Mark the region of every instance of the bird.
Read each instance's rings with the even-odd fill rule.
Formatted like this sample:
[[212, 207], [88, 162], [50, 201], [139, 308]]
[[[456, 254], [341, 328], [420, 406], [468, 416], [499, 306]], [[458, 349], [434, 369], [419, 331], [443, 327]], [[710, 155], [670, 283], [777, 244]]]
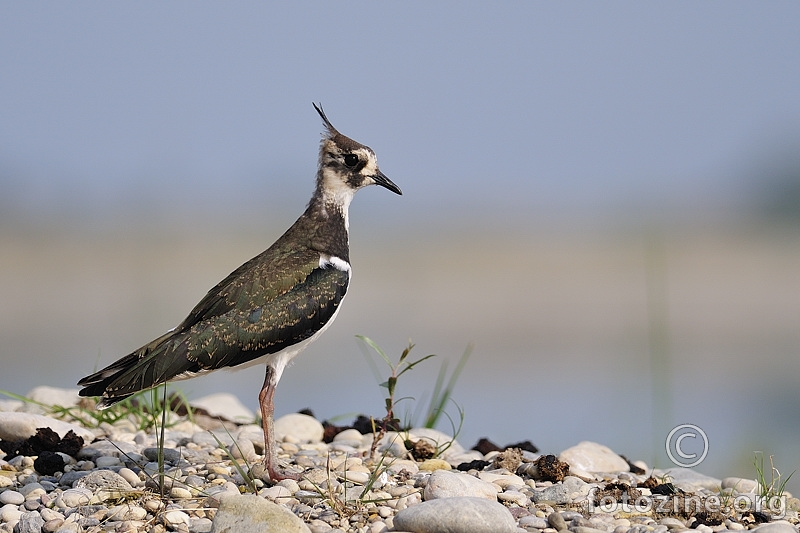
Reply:
[[96, 408], [104, 409], [138, 392], [172, 381], [186, 379], [224, 368], [244, 368], [261, 363], [266, 365], [265, 379], [258, 397], [264, 438], [264, 470], [273, 482], [285, 479], [299, 479], [300, 473], [281, 468], [278, 464], [273, 425], [275, 389], [287, 364], [331, 325], [348, 290], [352, 273], [349, 254], [349, 206], [357, 190], [370, 185], [378, 185], [401, 196], [403, 191], [379, 170], [375, 152], [370, 148], [340, 133], [331, 123], [320, 105], [313, 103], [325, 127], [320, 145], [315, 189], [305, 211], [285, 233], [265, 251], [243, 264], [210, 290], [179, 325], [126, 356], [80, 380], [80, 396], [101, 397]]

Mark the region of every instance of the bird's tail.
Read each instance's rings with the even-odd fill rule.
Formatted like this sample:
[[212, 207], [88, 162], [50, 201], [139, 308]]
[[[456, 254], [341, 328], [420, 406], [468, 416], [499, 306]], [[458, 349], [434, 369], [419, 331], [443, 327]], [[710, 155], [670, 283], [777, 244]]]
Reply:
[[130, 354], [94, 373], [81, 379], [77, 385], [85, 387], [79, 391], [79, 395], [91, 397], [103, 396], [96, 408], [104, 409], [140, 391], [155, 387], [171, 379], [174, 375], [169, 375], [163, 368], [159, 370], [159, 356], [170, 339], [174, 336], [174, 332], [170, 331]]

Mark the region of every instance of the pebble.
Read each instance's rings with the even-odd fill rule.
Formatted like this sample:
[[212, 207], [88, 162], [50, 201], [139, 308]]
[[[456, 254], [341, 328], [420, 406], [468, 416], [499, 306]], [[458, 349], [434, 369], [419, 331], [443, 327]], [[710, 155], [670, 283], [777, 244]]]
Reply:
[[8, 441], [13, 441], [24, 440], [36, 434], [37, 428], [47, 427], [53, 430], [62, 438], [71, 430], [77, 435], [82, 437], [86, 443], [94, 440], [95, 435], [92, 431], [80, 426], [45, 416], [37, 414], [18, 412], [6, 412], [4, 411], [0, 413], [0, 439]]
[[204, 410], [213, 418], [221, 418], [232, 422], [241, 423], [252, 423], [255, 419], [255, 413], [249, 409], [234, 395], [225, 393], [217, 393], [190, 401], [192, 408], [199, 408]]
[[131, 487], [135, 487], [142, 484], [142, 482], [138, 475], [129, 468], [121, 468], [118, 473]]
[[22, 493], [11, 490], [6, 490], [0, 494], [0, 504], [20, 505], [25, 502], [25, 497]]
[[535, 503], [548, 503], [558, 505], [568, 504], [570, 491], [564, 484], [554, 484], [542, 490], [533, 491], [532, 498]]
[[38, 512], [30, 511], [32, 512], [23, 513], [15, 530], [19, 533], [40, 533], [45, 522]]
[[797, 533], [797, 527], [788, 522], [784, 521], [777, 521], [772, 523], [764, 524], [753, 529], [752, 532], [763, 533]]
[[451, 466], [448, 462], [442, 459], [435, 458], [431, 458], [423, 461], [418, 464], [418, 469], [422, 471], [450, 470]]
[[548, 521], [544, 518], [532, 515], [521, 517], [518, 523], [519, 526], [525, 528], [529, 528], [544, 529], [548, 527]]
[[517, 525], [512, 515], [506, 507], [501, 504], [483, 498], [463, 497], [454, 497], [427, 501], [400, 511], [395, 517], [393, 523], [396, 530], [424, 533], [446, 533], [460, 531], [475, 533], [517, 533]]
[[652, 474], [657, 479], [668, 476], [672, 484], [676, 487], [688, 492], [693, 492], [705, 490], [718, 493], [722, 482], [721, 480], [708, 476], [702, 474], [694, 470], [687, 468], [672, 468], [667, 471], [655, 469]]
[[274, 422], [274, 430], [278, 440], [282, 440], [288, 436], [290, 436], [300, 442], [317, 442], [322, 440], [324, 429], [321, 423], [311, 416], [299, 413], [292, 413], [277, 418]]
[[465, 475], [461, 473], [456, 473], [445, 470], [436, 470], [429, 477], [423, 493], [425, 501], [443, 498], [462, 497], [477, 497], [497, 501], [498, 486], [469, 475]]
[[733, 489], [737, 494], [750, 493], [755, 493], [758, 488], [758, 482], [753, 479], [748, 479], [737, 477], [727, 477], [722, 480], [721, 485], [722, 489]]
[[93, 495], [92, 491], [87, 488], [82, 487], [78, 488], [74, 488], [66, 490], [59, 495], [56, 499], [56, 506], [62, 509], [74, 508], [88, 504]]
[[[163, 450], [163, 455], [164, 461], [174, 464], [178, 463], [181, 458], [181, 453], [178, 449], [164, 447]], [[154, 462], [158, 462], [159, 449], [156, 447], [149, 447], [142, 450], [142, 455], [150, 461]]]
[[14, 506], [11, 505], [7, 505], [0, 508], [0, 520], [4, 523], [9, 523], [19, 521], [23, 513], [23, 512], [18, 509]]
[[96, 470], [79, 479], [76, 483], [76, 487], [81, 487], [89, 489], [93, 492], [101, 489], [119, 491], [132, 491], [133, 489], [129, 483], [119, 474], [110, 470]]
[[177, 510], [168, 510], [163, 515], [163, 519], [166, 524], [174, 529], [178, 526], [183, 525], [190, 526], [190, 519], [188, 514], [183, 511]]
[[173, 486], [170, 491], [170, 497], [177, 499], [187, 499], [192, 498], [192, 494], [190, 490], [181, 487], [177, 487]]
[[[559, 458], [572, 455], [570, 474], [555, 484], [500, 469], [463, 472], [453, 469], [462, 462], [478, 460], [491, 462], [497, 451], [485, 455], [464, 449], [443, 432], [416, 428], [404, 433], [386, 433], [378, 447], [382, 472], [375, 473], [376, 465], [368, 458], [373, 436], [350, 429], [338, 434], [330, 445], [321, 442], [321, 423], [305, 415], [289, 415], [278, 447], [281, 463], [304, 474], [299, 481], [283, 480], [273, 485], [265, 476], [254, 476], [258, 496], [252, 495], [237, 466], [255, 473], [261, 467], [262, 431], [259, 425], [235, 426], [228, 422], [227, 430], [213, 429], [217, 439], [207, 430], [174, 416], [166, 434], [167, 502], [146, 495], [156, 485], [142, 473], [157, 474], [155, 434], [139, 430], [126, 420], [94, 430], [101, 439], [85, 445], [75, 458], [64, 455], [66, 472], [44, 477], [33, 470], [33, 457], [20, 456], [0, 462], [0, 533], [67, 533], [101, 529], [118, 533], [151, 532], [206, 533], [225, 530], [225, 515], [238, 508], [255, 531], [263, 530], [261, 504], [282, 510], [287, 520], [294, 520], [288, 531], [358, 533], [464, 531], [533, 531], [539, 533], [678, 533], [687, 529], [685, 522], [674, 517], [618, 516], [596, 512], [582, 514], [593, 491], [616, 481], [638, 486], [645, 496], [651, 494], [640, 486], [646, 476], [634, 475], [614, 452], [596, 443], [584, 442], [559, 454]], [[668, 474], [677, 488], [704, 496], [718, 495], [720, 485], [730, 493], [745, 494], [753, 488], [753, 480], [731, 477], [721, 481], [687, 469], [673, 468], [668, 471], [650, 470], [656, 478]], [[419, 463], [408, 457], [403, 440], [424, 439], [441, 448], [451, 445], [442, 455]], [[785, 521], [776, 520], [756, 528], [761, 533], [797, 533], [797, 500], [790, 498]], [[729, 518], [721, 526], [697, 526], [698, 533], [744, 530], [749, 527]], [[535, 460], [537, 455], [524, 455], [523, 461]], [[232, 498], [241, 503], [223, 503]], [[472, 508], [482, 510], [474, 517]]]
[[567, 525], [565, 519], [560, 512], [552, 512], [547, 516], [547, 521], [552, 527], [558, 531], [563, 531], [567, 530]]
[[290, 533], [311, 533], [307, 525], [298, 517], [288, 509], [255, 495], [241, 495], [237, 496], [230, 496], [222, 500], [213, 521], [211, 529], [212, 533], [223, 533], [233, 531], [240, 533], [261, 533], [265, 531], [272, 531]]
[[621, 457], [615, 453], [608, 447], [600, 444], [588, 441], [584, 441], [576, 445], [563, 451], [558, 455], [558, 459], [568, 463], [570, 467], [590, 473], [595, 472], [625, 472], [629, 471], [628, 463]]

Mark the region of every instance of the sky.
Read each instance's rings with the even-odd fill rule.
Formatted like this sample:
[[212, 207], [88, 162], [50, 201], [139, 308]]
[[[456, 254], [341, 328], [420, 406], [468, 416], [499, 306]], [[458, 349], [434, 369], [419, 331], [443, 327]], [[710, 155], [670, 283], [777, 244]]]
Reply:
[[[592, 232], [595, 220], [665, 218], [679, 222], [718, 213], [745, 213], [771, 201], [800, 197], [800, 3], [794, 2], [326, 2], [5, 2], [0, 2], [0, 239], [15, 246], [0, 251], [1, 358], [52, 370], [58, 385], [71, 387], [100, 352], [103, 365], [175, 324], [210, 286], [273, 239], [300, 213], [312, 191], [322, 124], [311, 103], [320, 102], [337, 130], [375, 149], [382, 171], [403, 190], [402, 198], [372, 187], [353, 202], [354, 259], [376, 269], [356, 275], [350, 312], [309, 352], [310, 360], [353, 342], [353, 334], [392, 330], [395, 336], [421, 338], [420, 353], [441, 348], [458, 355], [473, 331], [480, 342], [464, 380], [490, 375], [494, 335], [461, 288], [471, 287], [500, 313], [527, 295], [543, 322], [529, 325], [523, 312], [506, 321], [522, 334], [507, 352], [530, 366], [514, 378], [536, 377], [548, 348], [526, 336], [534, 332], [569, 342], [581, 312], [614, 321], [614, 304], [630, 298], [634, 323], [643, 316], [641, 298], [614, 292], [641, 271], [639, 241], [628, 248]], [[728, 372], [734, 366], [723, 358], [734, 351], [748, 361], [737, 380], [759, 374], [770, 408], [750, 407], [755, 421], [775, 404], [794, 405], [795, 376], [784, 373], [788, 401], [773, 402], [770, 376], [797, 360], [793, 321], [798, 253], [778, 236], [760, 248], [762, 238], [751, 236], [746, 248], [733, 238], [729, 247], [746, 258], [732, 269], [728, 258], [740, 258], [715, 237], [673, 246], [684, 278], [700, 270], [702, 283], [684, 285], [684, 325], [704, 335], [699, 321], [717, 319], [708, 301], [735, 312], [718, 319], [734, 332], [764, 320], [756, 338], [779, 345], [769, 371], [753, 372], [757, 358], [723, 328], [718, 358], [704, 362]], [[564, 363], [574, 385], [590, 378], [597, 360], [623, 352], [595, 341], [612, 329], [602, 320], [582, 347], [589, 362]], [[583, 224], [576, 240], [562, 242], [531, 230], [530, 249], [522, 249], [514, 239], [543, 220]], [[439, 295], [475, 322], [430, 324]], [[525, 406], [572, 406], [586, 402], [579, 393], [560, 405], [537, 385], [526, 390]], [[496, 432], [510, 425], [493, 415], [506, 410], [504, 390], [480, 397]], [[542, 276], [551, 271], [564, 275], [518, 287], [508, 280], [520, 271], [519, 260]], [[721, 428], [735, 427], [744, 392], [734, 392], [725, 416], [707, 414]], [[587, 411], [561, 442], [579, 437], [584, 424], [604, 424], [598, 434], [615, 429]], [[742, 283], [750, 283], [744, 290], [776, 316], [747, 304], [727, 305]], [[165, 241], [141, 241], [121, 230], [164, 232]], [[768, 430], [754, 433], [783, 435], [783, 411], [776, 410]], [[279, 405], [303, 376], [289, 369]], [[413, 310], [369, 307], [377, 301], [417, 305]], [[362, 397], [356, 379], [336, 394]], [[174, 258], [161, 257], [177, 233], [187, 238], [173, 248]], [[602, 381], [601, 391], [626, 394], [625, 386]], [[620, 319], [619, 329], [638, 342], [640, 333]], [[637, 376], [636, 395], [647, 394], [649, 383]], [[206, 254], [204, 237], [225, 249]], [[112, 236], [98, 244], [85, 236], [98, 232]], [[18, 378], [5, 372], [0, 383], [10, 388]], [[409, 252], [389, 249], [394, 239], [404, 242]], [[702, 389], [715, 399], [729, 390]], [[403, 278], [408, 285], [392, 287], [387, 280]], [[384, 246], [368, 258], [369, 246]], [[779, 280], [768, 291], [766, 278]], [[431, 347], [439, 337], [449, 345]], [[684, 391], [678, 399], [693, 404]]]
[[[222, 212], [304, 202], [310, 191], [321, 124], [310, 103], [321, 102], [337, 129], [375, 148], [383, 171], [405, 190], [404, 214], [486, 207], [500, 211], [565, 212], [607, 212], [639, 205], [715, 209], [741, 205], [760, 178], [752, 168], [795, 153], [800, 142], [800, 64], [798, 60], [800, 7], [792, 2], [549, 3], [531, 2], [353, 3], [345, 4], [233, 2], [29, 3], [0, 3], [0, 185], [6, 212], [80, 214], [96, 221], [126, 210], [161, 214], [215, 203]], [[393, 199], [377, 198], [372, 205], [383, 211]]]

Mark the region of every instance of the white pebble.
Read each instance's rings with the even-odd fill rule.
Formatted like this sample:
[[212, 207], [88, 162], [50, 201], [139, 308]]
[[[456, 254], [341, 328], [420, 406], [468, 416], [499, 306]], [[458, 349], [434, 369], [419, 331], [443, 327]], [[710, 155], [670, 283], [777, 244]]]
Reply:
[[507, 502], [514, 503], [522, 507], [526, 507], [530, 504], [530, 500], [526, 495], [522, 493], [517, 491], [513, 491], [509, 490], [498, 494], [497, 495], [498, 500], [502, 502]]
[[43, 507], [40, 512], [41, 517], [46, 521], [49, 521], [59, 519], [64, 520], [64, 516], [63, 514], [52, 509], [46, 508], [48, 507]]
[[292, 498], [292, 492], [284, 486], [276, 485], [269, 488], [260, 491], [259, 495], [274, 501], [277, 503], [283, 503], [287, 499]]
[[140, 521], [145, 519], [147, 515], [147, 510], [137, 505], [124, 504], [113, 507], [108, 514], [108, 520], [113, 521]]
[[171, 510], [164, 513], [163, 517], [166, 524], [173, 527], [181, 524], [190, 525], [190, 518], [185, 512], [176, 510]]
[[277, 483], [277, 486], [281, 486], [286, 488], [293, 494], [300, 489], [298, 482], [294, 480], [289, 479], [283, 480]]
[[6, 490], [0, 494], [0, 504], [20, 505], [25, 502], [25, 497], [22, 493], [11, 490]]
[[121, 468], [118, 473], [126, 481], [133, 487], [140, 486], [142, 482], [137, 474], [128, 468]]
[[178, 499], [187, 499], [192, 497], [191, 491], [187, 489], [180, 487], [173, 487], [170, 491], [170, 497]]
[[91, 490], [82, 487], [80, 488], [74, 488], [64, 491], [56, 500], [56, 506], [63, 509], [79, 507], [79, 506], [88, 504], [93, 494]]
[[380, 521], [376, 521], [371, 524], [369, 530], [370, 533], [383, 533], [388, 532], [388, 528], [387, 528], [386, 524]]
[[365, 484], [369, 481], [370, 477], [370, 472], [352, 471], [347, 471], [347, 472], [340, 474], [339, 478], [343, 480], [346, 478], [347, 481], [359, 484]]
[[6, 523], [19, 520], [23, 513], [18, 509], [14, 506], [10, 504], [0, 508], [0, 521]]

